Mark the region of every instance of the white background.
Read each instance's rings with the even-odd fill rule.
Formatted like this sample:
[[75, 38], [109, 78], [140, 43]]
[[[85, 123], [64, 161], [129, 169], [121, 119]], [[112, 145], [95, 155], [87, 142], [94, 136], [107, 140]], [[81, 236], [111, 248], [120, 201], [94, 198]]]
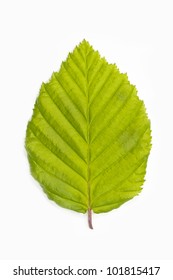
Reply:
[[[173, 81], [173, 14], [172, 1], [106, 0], [89, 0], [85, 1], [79, 0], [33, 0], [27, 1], [21, 0], [0, 0], [0, 7], [0, 166], [0, 258], [6, 260], [29, 259], [34, 260], [69, 259], [73, 260], [98, 259], [148, 259], [164, 260], [173, 259], [173, 163]], [[121, 72], [127, 72], [131, 82], [137, 86], [140, 98], [144, 100], [152, 124], [153, 148], [149, 159], [146, 180], [142, 193], [137, 197], [126, 203], [118, 209], [108, 213], [93, 216], [94, 231], [88, 229], [86, 215], [80, 214], [61, 208], [46, 198], [37, 182], [31, 177], [24, 147], [25, 132], [27, 123], [32, 114], [32, 109], [41, 84], [49, 79], [53, 71], [58, 71], [61, 62], [74, 47], [85, 38], [110, 62], [116, 63]]]

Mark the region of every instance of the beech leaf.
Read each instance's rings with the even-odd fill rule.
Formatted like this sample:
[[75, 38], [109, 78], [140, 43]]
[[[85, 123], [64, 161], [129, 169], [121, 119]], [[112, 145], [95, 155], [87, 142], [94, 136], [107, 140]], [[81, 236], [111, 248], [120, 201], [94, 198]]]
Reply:
[[100, 213], [113, 210], [140, 193], [144, 180], [148, 158], [151, 146], [151, 137], [150, 122], [147, 116], [144, 104], [139, 98], [135, 86], [130, 83], [126, 74], [121, 74], [115, 64], [109, 64], [96, 50], [84, 39], [74, 50], [61, 65], [59, 72], [55, 72], [47, 83], [43, 83], [35, 104], [32, 117], [28, 124], [25, 143], [32, 176], [38, 181], [49, 198], [61, 206], [82, 213], [88, 212], [88, 219], [89, 227], [92, 228], [92, 219], [91, 212]]

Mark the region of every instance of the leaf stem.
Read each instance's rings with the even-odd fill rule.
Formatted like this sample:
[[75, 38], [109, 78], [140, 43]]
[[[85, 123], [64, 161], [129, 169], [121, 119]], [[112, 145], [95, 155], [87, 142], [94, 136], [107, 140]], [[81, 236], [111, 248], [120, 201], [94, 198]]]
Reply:
[[88, 212], [88, 224], [90, 229], [93, 229], [92, 222], [92, 211], [89, 207]]

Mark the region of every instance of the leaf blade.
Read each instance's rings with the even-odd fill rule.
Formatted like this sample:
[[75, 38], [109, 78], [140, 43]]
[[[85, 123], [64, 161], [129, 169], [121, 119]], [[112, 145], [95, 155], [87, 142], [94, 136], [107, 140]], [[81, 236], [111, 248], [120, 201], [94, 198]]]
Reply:
[[[73, 210], [84, 213], [88, 211], [91, 216], [91, 209], [96, 213], [110, 211], [118, 207], [140, 193], [146, 171], [147, 162], [151, 147], [151, 133], [150, 124], [144, 104], [139, 98], [135, 87], [129, 82], [126, 74], [121, 74], [115, 65], [107, 63], [105, 59], [100, 57], [99, 53], [92, 48], [88, 42], [84, 40], [74, 50], [61, 65], [59, 72], [53, 73], [49, 82], [42, 84], [39, 95], [36, 101], [32, 118], [28, 123], [25, 143], [32, 175], [41, 185], [47, 196], [61, 206]], [[92, 229], [90, 216], [89, 223]]]

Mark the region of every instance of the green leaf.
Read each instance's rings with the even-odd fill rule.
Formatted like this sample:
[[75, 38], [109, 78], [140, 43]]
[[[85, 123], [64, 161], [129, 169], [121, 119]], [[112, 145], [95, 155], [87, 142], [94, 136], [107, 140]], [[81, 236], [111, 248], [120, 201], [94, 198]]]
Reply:
[[147, 116], [143, 101], [139, 99], [135, 86], [131, 85], [126, 74], [121, 74], [115, 64], [107, 64], [105, 59], [100, 57], [99, 53], [93, 49], [88, 42], [84, 40], [74, 50], [61, 65], [60, 71], [53, 74], [49, 82], [42, 84], [39, 95], [36, 101], [32, 117], [27, 126], [26, 139], [26, 147], [32, 175], [39, 182], [47, 196], [61, 206], [82, 213], [88, 212], [88, 220], [90, 228], [92, 228], [91, 211], [98, 213], [110, 211], [118, 207], [138, 194], [144, 181], [148, 156], [151, 148], [151, 139], [150, 122]]

